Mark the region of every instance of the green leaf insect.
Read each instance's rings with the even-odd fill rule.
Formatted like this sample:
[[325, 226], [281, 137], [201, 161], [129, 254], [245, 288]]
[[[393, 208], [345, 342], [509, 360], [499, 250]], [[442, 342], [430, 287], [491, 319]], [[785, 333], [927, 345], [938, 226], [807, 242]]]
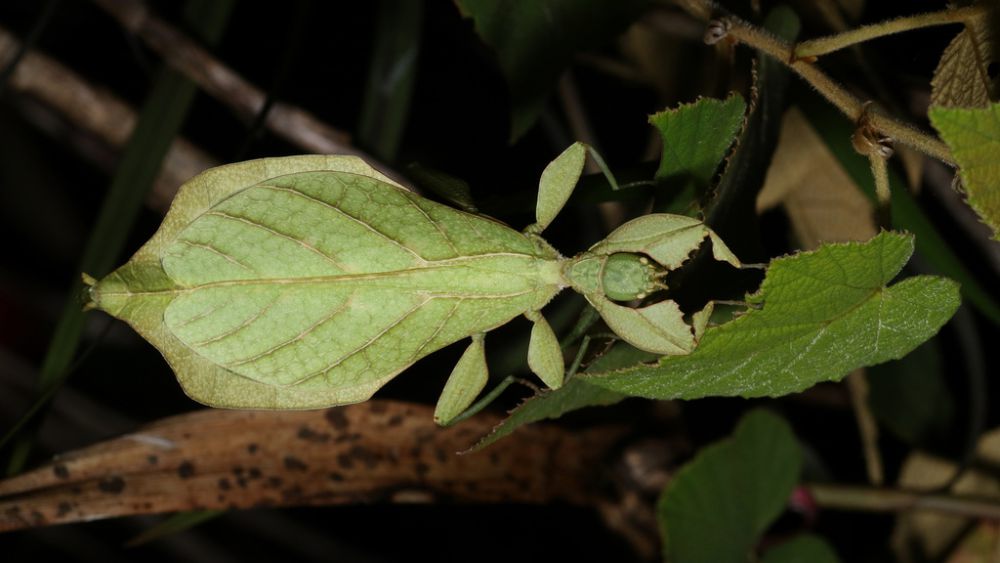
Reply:
[[158, 231], [126, 264], [98, 282], [89, 278], [88, 308], [99, 308], [128, 323], [163, 353], [189, 397], [212, 406], [234, 408], [307, 409], [361, 402], [418, 359], [468, 336], [473, 341], [457, 364], [439, 400], [434, 419], [444, 425], [460, 414], [482, 390], [488, 379], [483, 334], [523, 314], [534, 323], [529, 344], [529, 367], [552, 389], [563, 385], [564, 362], [558, 340], [539, 311], [566, 286], [583, 294], [615, 333], [638, 348], [658, 354], [687, 354], [696, 347], [700, 333], [686, 323], [676, 303], [667, 300], [637, 309], [622, 304], [663, 288], [662, 275], [678, 266], [709, 236], [715, 258], [739, 266], [739, 262], [710, 229], [692, 218], [662, 214], [645, 216], [622, 225], [601, 242], [573, 258], [564, 258], [539, 235], [564, 205], [580, 177], [588, 147], [577, 142], [546, 167], [540, 180], [536, 223], [521, 233], [489, 218], [457, 210], [413, 194], [357, 158], [348, 156], [301, 156], [262, 159], [218, 167], [198, 175], [183, 186]]

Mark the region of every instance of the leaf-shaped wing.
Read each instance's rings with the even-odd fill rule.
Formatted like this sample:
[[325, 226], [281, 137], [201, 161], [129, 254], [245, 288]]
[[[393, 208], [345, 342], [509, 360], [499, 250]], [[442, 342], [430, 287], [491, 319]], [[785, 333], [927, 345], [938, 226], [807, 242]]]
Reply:
[[221, 407], [309, 408], [365, 400], [383, 383], [421, 357], [470, 334], [491, 329], [530, 309], [541, 307], [560, 289], [558, 256], [502, 224], [426, 200], [363, 170], [292, 168], [274, 177], [258, 178], [238, 167], [261, 166], [259, 160], [227, 170], [249, 186], [212, 194], [216, 182], [199, 177], [181, 195], [180, 207], [168, 215], [161, 230], [129, 263], [97, 284], [91, 292], [96, 305], [127, 321], [163, 352], [192, 398]]

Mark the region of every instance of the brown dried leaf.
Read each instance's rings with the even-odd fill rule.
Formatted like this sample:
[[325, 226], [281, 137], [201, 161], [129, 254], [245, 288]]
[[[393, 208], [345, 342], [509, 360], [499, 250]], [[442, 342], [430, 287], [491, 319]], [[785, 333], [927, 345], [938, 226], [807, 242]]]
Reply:
[[876, 233], [871, 202], [854, 186], [852, 181], [800, 110], [793, 108], [785, 113], [777, 147], [757, 202], [757, 210], [762, 211], [779, 204], [784, 205], [799, 243], [806, 249], [817, 248], [822, 242], [840, 242], [871, 239]]
[[[911, 551], [917, 547], [928, 559], [935, 560], [946, 555], [945, 550], [953, 550], [956, 539], [967, 534], [969, 518], [930, 511], [918, 511], [901, 515], [893, 534], [891, 544], [902, 562], [912, 560]], [[915, 490], [934, 490], [946, 485], [958, 469], [955, 463], [918, 452], [910, 455], [904, 463], [899, 478], [899, 487]], [[1000, 481], [988, 470], [973, 469], [967, 469], [949, 491], [958, 494], [973, 494], [988, 499], [1000, 499]], [[977, 446], [977, 455], [987, 468], [1000, 462], [1000, 430], [994, 430], [983, 435]], [[986, 521], [979, 525], [987, 528], [976, 534], [963, 540], [949, 561], [962, 561], [954, 556], [960, 553], [968, 554], [983, 537], [997, 539], [994, 525]]]
[[932, 78], [931, 85], [931, 105], [945, 107], [985, 107], [996, 98], [998, 91], [997, 80], [989, 78], [988, 67], [995, 59], [996, 48], [994, 28], [996, 24], [997, 14], [995, 10], [990, 10], [969, 21], [966, 28], [961, 31], [946, 48]]
[[440, 429], [433, 423], [429, 406], [379, 400], [320, 411], [255, 411], [205, 410], [165, 419], [127, 435], [69, 453], [40, 468], [0, 482], [0, 531], [129, 515], [208, 509], [233, 509], [266, 506], [347, 504], [376, 501], [401, 502], [429, 502], [442, 497], [461, 502], [514, 502], [541, 503], [557, 499], [580, 504], [594, 499], [593, 470], [619, 433], [608, 429], [569, 433], [559, 428], [534, 425], [484, 451], [468, 455], [456, 455], [498, 423], [497, 417], [479, 416], [455, 427]]

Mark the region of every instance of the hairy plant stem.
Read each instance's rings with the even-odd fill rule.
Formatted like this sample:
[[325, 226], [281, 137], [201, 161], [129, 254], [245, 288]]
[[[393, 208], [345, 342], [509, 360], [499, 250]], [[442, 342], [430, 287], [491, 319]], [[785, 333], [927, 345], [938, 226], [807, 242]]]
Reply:
[[874, 487], [825, 484], [805, 484], [818, 506], [829, 509], [871, 512], [900, 512], [912, 510], [925, 510], [975, 518], [1000, 519], [1000, 502], [986, 497], [951, 493], [931, 493]]
[[892, 229], [891, 216], [891, 198], [890, 185], [887, 167], [887, 159], [874, 151], [867, 153], [875, 183], [875, 189], [877, 204], [876, 216], [879, 227], [886, 229]]
[[[792, 45], [732, 15], [724, 15], [729, 26], [727, 38], [761, 51], [787, 66], [812, 86], [851, 120], [856, 122], [865, 111], [865, 102], [854, 96], [811, 62], [795, 59]], [[892, 139], [955, 167], [955, 162], [947, 146], [935, 137], [919, 130], [913, 126], [875, 111], [870, 111], [867, 119], [874, 129]], [[677, 4], [696, 17], [707, 20], [723, 13], [711, 0], [680, 0]]]
[[801, 42], [794, 49], [794, 58], [818, 57], [869, 40], [894, 34], [932, 26], [960, 23], [967, 23], [972, 19], [987, 12], [990, 8], [983, 4], [978, 4], [969, 7], [950, 9], [898, 18], [827, 36]]

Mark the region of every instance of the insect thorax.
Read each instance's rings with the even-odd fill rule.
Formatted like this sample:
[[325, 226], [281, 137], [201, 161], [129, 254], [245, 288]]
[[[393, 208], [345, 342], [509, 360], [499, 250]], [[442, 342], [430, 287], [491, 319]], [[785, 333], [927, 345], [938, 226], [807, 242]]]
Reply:
[[617, 253], [609, 255], [596, 255], [584, 253], [568, 261], [564, 274], [569, 283], [579, 292], [585, 294], [602, 294], [608, 298], [617, 301], [628, 301], [646, 296], [656, 288], [656, 269], [645, 256], [631, 253]]

